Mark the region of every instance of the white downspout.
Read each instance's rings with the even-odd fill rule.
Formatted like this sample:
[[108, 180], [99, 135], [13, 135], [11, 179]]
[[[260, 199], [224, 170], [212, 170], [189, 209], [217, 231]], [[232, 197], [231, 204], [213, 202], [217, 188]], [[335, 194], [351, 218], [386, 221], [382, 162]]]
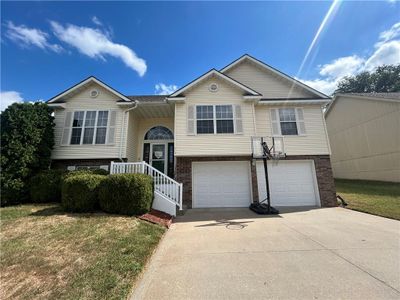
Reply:
[[[125, 119], [128, 112], [137, 108], [137, 104], [138, 104], [135, 100], [134, 106], [127, 109], [123, 112], [123, 122], [121, 128], [121, 139], [119, 153], [119, 157], [118, 157], [121, 162], [122, 160], [122, 155], [123, 143], [125, 140], [125, 132], [127, 133], [129, 128], [127, 128], [124, 132], [125, 126]], [[129, 126], [129, 123], [128, 124]]]

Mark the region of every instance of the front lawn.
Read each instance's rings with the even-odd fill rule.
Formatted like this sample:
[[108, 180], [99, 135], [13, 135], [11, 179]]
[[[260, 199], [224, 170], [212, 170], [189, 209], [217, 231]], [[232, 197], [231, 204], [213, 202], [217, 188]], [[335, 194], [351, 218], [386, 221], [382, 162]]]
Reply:
[[165, 231], [163, 227], [145, 222], [133, 217], [118, 216], [101, 213], [83, 214], [65, 214], [57, 204], [52, 205], [24, 205], [12, 207], [0, 208], [1, 217], [0, 274], [1, 284], [0, 299], [125, 299], [129, 293], [137, 276], [141, 271]]
[[343, 197], [348, 204], [347, 208], [356, 210], [372, 214], [395, 219], [400, 220], [400, 183], [394, 183], [374, 181], [355, 180], [335, 179], [337, 194]]

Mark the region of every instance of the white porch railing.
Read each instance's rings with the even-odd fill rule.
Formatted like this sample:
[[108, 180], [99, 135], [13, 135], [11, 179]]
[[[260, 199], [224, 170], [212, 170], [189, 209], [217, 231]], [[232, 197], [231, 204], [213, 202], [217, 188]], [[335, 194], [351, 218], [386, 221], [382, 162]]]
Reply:
[[164, 174], [150, 165], [143, 161], [144, 162], [133, 162], [125, 163], [115, 162], [111, 162], [110, 174], [131, 173], [137, 173], [150, 175], [153, 179], [155, 192], [159, 193], [177, 206], [182, 210], [182, 200], [183, 184], [178, 182]]

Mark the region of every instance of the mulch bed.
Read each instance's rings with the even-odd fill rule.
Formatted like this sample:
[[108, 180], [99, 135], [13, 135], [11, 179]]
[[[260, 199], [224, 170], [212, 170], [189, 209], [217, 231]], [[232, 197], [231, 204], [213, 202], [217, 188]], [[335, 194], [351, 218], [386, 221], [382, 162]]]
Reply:
[[151, 209], [151, 211], [138, 217], [141, 219], [152, 223], [161, 225], [167, 227], [165, 228], [169, 228], [171, 226], [172, 222], [173, 216], [172, 216], [168, 214], [157, 210]]

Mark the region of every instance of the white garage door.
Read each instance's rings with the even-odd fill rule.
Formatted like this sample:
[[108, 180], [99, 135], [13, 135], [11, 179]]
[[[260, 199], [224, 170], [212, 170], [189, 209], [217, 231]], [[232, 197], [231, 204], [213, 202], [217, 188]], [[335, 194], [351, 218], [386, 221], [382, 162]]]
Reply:
[[[316, 184], [315, 173], [313, 161], [284, 161], [280, 160], [277, 164], [268, 160], [269, 179], [271, 195], [271, 202], [272, 206], [319, 206], [319, 196]], [[266, 191], [264, 165], [262, 161], [257, 161], [257, 174], [259, 194], [259, 199], [261, 200], [266, 198]]]
[[210, 207], [246, 207], [250, 205], [251, 193], [250, 188], [251, 184], [250, 179], [250, 163], [245, 161], [230, 161], [228, 162], [194, 162], [192, 165], [192, 169], [193, 191], [192, 190], [193, 204], [193, 208]]

